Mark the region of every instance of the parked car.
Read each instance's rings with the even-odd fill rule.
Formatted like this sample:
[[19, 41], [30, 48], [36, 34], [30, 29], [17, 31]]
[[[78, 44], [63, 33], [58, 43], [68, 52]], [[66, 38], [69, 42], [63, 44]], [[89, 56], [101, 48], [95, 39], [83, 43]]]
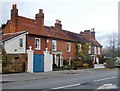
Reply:
[[116, 61], [114, 62], [115, 66], [116, 67], [120, 68], [120, 57], [117, 57]]

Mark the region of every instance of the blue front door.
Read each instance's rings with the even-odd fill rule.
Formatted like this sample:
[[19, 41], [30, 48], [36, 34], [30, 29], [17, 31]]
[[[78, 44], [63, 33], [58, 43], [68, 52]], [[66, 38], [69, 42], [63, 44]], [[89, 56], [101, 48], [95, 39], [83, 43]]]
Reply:
[[33, 72], [44, 72], [44, 59], [43, 55], [39, 54], [34, 54], [34, 58], [33, 67]]

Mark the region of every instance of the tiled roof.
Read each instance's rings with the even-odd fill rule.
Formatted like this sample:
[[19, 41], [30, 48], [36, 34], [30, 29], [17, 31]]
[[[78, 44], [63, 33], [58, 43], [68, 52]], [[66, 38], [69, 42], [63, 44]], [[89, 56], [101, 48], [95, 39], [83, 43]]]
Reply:
[[87, 42], [91, 43], [93, 46], [102, 47], [102, 46], [97, 40], [92, 37], [94, 36], [89, 36], [89, 37], [83, 33], [81, 34], [80, 34], [83, 38], [87, 40]]
[[[52, 26], [48, 27], [49, 26], [44, 26], [44, 32], [41, 32], [38, 28], [36, 24], [34, 19], [24, 18], [26, 17], [19, 16], [18, 19], [18, 23], [22, 28], [22, 30], [27, 30], [30, 34], [34, 34], [44, 36], [50, 37], [57, 38], [65, 40], [74, 41], [81, 42], [82, 42], [82, 43], [87, 41], [79, 35], [79, 34], [71, 32], [64, 30], [58, 29]], [[20, 29], [19, 27], [18, 29]]]
[[13, 38], [20, 35], [24, 33], [26, 33], [26, 31], [20, 31], [22, 32], [12, 33], [2, 35], [2, 40], [1, 41], [3, 42]]
[[[97, 46], [101, 46], [98, 42], [97, 40], [89, 39], [83, 36], [82, 36], [79, 34], [64, 30], [59, 29], [52, 26], [51, 27], [45, 26], [44, 27], [44, 32], [39, 30], [36, 24], [36, 20], [20, 16], [18, 16], [18, 25], [17, 23], [18, 27], [17, 25], [17, 31], [26, 31], [31, 34], [43, 36], [62, 39], [64, 40], [78, 42], [83, 43], [88, 42], [92, 42], [92, 44]], [[7, 36], [11, 36], [13, 35], [9, 35]]]
[[64, 30], [58, 30], [57, 28], [53, 27], [45, 27], [45, 31], [49, 34], [49, 36], [56, 38], [60, 38], [61, 39], [73, 41], [78, 42], [83, 42], [81, 43], [86, 42], [80, 35], [75, 33]]

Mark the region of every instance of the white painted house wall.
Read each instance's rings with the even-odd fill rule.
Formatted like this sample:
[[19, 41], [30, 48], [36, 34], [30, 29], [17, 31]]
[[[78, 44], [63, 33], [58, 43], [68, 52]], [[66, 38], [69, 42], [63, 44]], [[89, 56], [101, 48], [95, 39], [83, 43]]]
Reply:
[[[4, 42], [4, 47], [7, 53], [10, 54], [14, 54], [25, 53], [26, 51], [26, 33], [22, 34], [13, 38], [8, 40]], [[19, 39], [22, 38], [23, 40], [23, 47], [19, 47]], [[16, 50], [18, 51], [15, 51]]]

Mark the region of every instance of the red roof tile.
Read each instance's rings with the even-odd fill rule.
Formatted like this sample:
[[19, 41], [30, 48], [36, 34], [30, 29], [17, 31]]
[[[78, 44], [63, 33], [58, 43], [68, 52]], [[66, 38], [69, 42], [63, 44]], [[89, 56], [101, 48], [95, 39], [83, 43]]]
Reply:
[[27, 31], [20, 31], [22, 32], [12, 33], [2, 35], [2, 41], [6, 41], [17, 36], [22, 34], [26, 32]]
[[[83, 43], [87, 42], [91, 42], [93, 45], [102, 47], [97, 40], [96, 40], [91, 37], [92, 38], [87, 38], [87, 37], [80, 34], [75, 33], [64, 30], [63, 30], [53, 27], [44, 26], [44, 32], [39, 30], [36, 24], [36, 21], [33, 19], [26, 18], [21, 16], [18, 16], [18, 18], [17, 31], [27, 31], [28, 33], [37, 35], [50, 37], [57, 38], [69, 41], [79, 42]], [[13, 35], [7, 35], [9, 36], [5, 36], [8, 37]]]
[[88, 36], [88, 35], [87, 35], [82, 32], [80, 35], [86, 40], [94, 46], [101, 47], [103, 46], [97, 41], [97, 40], [92, 37], [94, 36], [89, 35], [89, 38]]

